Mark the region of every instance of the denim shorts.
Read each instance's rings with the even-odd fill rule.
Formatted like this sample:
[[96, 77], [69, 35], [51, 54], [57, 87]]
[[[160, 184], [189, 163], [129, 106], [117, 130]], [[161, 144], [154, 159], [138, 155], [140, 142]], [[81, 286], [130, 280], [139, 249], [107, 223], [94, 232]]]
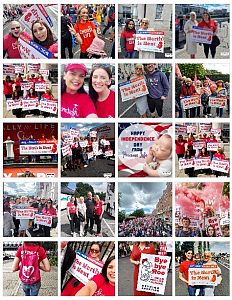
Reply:
[[25, 296], [38, 296], [39, 290], [41, 286], [41, 281], [39, 281], [33, 284], [28, 284], [21, 282], [21, 283]]

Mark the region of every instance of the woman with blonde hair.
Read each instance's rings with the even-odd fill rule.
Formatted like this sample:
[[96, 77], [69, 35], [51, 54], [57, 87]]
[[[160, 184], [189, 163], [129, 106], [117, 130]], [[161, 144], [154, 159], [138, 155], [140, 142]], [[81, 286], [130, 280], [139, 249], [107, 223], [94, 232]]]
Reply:
[[78, 214], [79, 221], [80, 227], [80, 237], [83, 237], [84, 235], [84, 226], [86, 218], [86, 204], [84, 202], [84, 197], [81, 196], [78, 200], [77, 204]]
[[197, 52], [197, 43], [192, 41], [192, 38], [193, 26], [197, 26], [198, 22], [196, 20], [196, 13], [194, 12], [190, 12], [190, 19], [185, 23], [184, 27], [184, 31], [186, 35], [186, 51], [190, 56], [190, 58], [195, 59], [195, 56]]

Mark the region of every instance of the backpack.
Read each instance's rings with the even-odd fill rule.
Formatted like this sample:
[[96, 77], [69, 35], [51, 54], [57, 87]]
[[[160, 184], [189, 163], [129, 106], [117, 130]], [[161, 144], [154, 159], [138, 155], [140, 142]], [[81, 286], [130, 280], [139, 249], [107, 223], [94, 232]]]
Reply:
[[40, 245], [36, 251], [26, 251], [23, 246], [23, 253], [21, 262], [20, 267], [19, 274], [20, 281], [26, 284], [33, 284], [39, 281], [40, 281], [41, 277], [40, 276], [39, 264], [38, 251], [40, 247]]

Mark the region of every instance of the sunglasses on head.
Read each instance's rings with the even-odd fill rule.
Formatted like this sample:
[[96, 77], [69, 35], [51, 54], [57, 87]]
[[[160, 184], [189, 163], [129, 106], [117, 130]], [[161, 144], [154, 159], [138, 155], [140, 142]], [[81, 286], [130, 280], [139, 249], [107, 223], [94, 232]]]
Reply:
[[94, 249], [90, 249], [90, 252], [93, 253], [99, 253], [99, 250]]
[[18, 27], [12, 27], [11, 30], [20, 29], [20, 26], [16, 26]]

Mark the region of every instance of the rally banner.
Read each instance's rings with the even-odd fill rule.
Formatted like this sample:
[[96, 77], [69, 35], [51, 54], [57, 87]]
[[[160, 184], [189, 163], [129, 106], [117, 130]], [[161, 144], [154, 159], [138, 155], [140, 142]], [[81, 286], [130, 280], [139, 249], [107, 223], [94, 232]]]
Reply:
[[21, 90], [29, 90], [30, 88], [34, 88], [34, 82], [30, 81], [22, 81], [21, 80], [20, 85]]
[[192, 42], [206, 44], [210, 44], [212, 43], [213, 35], [213, 31], [208, 29], [208, 30], [197, 26], [193, 26], [192, 29]]
[[227, 97], [225, 96], [221, 96], [219, 97], [209, 97], [209, 106], [211, 107], [222, 108], [226, 108], [227, 106]]
[[47, 90], [45, 89], [50, 89], [50, 82], [35, 82], [35, 91], [40, 92], [44, 92]]
[[203, 158], [195, 158], [194, 163], [194, 170], [208, 169], [210, 168], [210, 164], [211, 162], [210, 157], [205, 157]]
[[104, 264], [101, 262], [91, 259], [90, 257], [78, 250], [76, 252], [76, 257], [72, 265], [69, 269], [68, 272], [85, 285], [86, 285], [91, 278], [96, 275], [100, 274], [103, 266]]
[[135, 50], [144, 51], [155, 52], [164, 53], [164, 33], [163, 31], [147, 30], [140, 30], [136, 33], [135, 38], [135, 44], [134, 48]]
[[14, 76], [15, 76], [15, 67], [16, 66], [12, 65], [3, 64], [3, 75]]
[[128, 101], [129, 100], [138, 98], [145, 95], [149, 94], [146, 83], [145, 79], [142, 75], [141, 77], [135, 78], [125, 82], [119, 84], [119, 89], [121, 94], [122, 102]]
[[20, 155], [33, 155], [52, 154], [57, 154], [57, 144], [52, 141], [43, 141], [45, 142], [38, 140], [20, 140], [19, 143], [19, 149]]
[[211, 123], [200, 123], [199, 126], [199, 132], [204, 133], [209, 133], [211, 131], [212, 125]]
[[34, 209], [26, 208], [24, 209], [16, 209], [16, 219], [34, 219], [35, 214], [35, 210]]
[[51, 227], [52, 225], [52, 216], [40, 214], [35, 214], [34, 223], [40, 225]]
[[63, 156], [72, 155], [72, 151], [70, 147], [70, 145], [66, 145], [61, 148], [62, 152], [62, 154]]
[[113, 150], [108, 150], [107, 151], [106, 150], [104, 154], [106, 157], [110, 157], [113, 156]]
[[15, 65], [15, 74], [21, 73], [22, 75], [24, 73], [25, 67], [24, 65]]
[[192, 168], [194, 167], [194, 163], [195, 159], [194, 158], [188, 159], [187, 159], [181, 158], [183, 159], [179, 159], [179, 167], [180, 171], [182, 169]]
[[7, 106], [7, 110], [9, 111], [15, 109], [20, 109], [22, 107], [21, 102], [21, 100], [19, 99], [7, 99], [7, 103], [6, 101]]
[[47, 49], [36, 43], [31, 39], [30, 39], [23, 33], [21, 33], [19, 38], [18, 39], [18, 47], [21, 58], [22, 59], [45, 59], [45, 58], [49, 59], [53, 57], [53, 54]]
[[220, 149], [222, 146], [221, 142], [208, 142], [207, 145], [207, 151], [217, 151], [219, 147]]
[[201, 106], [201, 101], [200, 96], [187, 96], [189, 97], [185, 97], [181, 99], [182, 106], [184, 110], [192, 108]]
[[21, 102], [22, 108], [24, 111], [29, 110], [38, 109], [39, 107], [39, 103], [38, 98], [32, 99], [23, 99], [25, 98], [21, 99]]
[[137, 290], [140, 291], [155, 293], [157, 294], [164, 295], [169, 267], [171, 257], [167, 256], [156, 255], [150, 254], [146, 254], [142, 253], [141, 255], [137, 285]]
[[175, 134], [178, 135], [186, 135], [187, 131], [187, 126], [178, 124], [176, 124], [175, 127]]
[[221, 135], [221, 129], [219, 128], [211, 128], [210, 132], [214, 135]]
[[221, 172], [225, 173], [229, 173], [230, 163], [228, 160], [224, 160], [212, 159], [210, 167], [212, 170]]
[[204, 148], [206, 146], [206, 142], [202, 140], [196, 141], [197, 140], [193, 141], [193, 149], [195, 150]]
[[43, 75], [44, 76], [49, 76], [49, 69], [39, 69], [39, 74]]
[[197, 285], [216, 286], [217, 284], [217, 276], [218, 266], [214, 263], [211, 264], [213, 265], [189, 265], [188, 274], [188, 284], [192, 286]]
[[41, 98], [40, 101], [39, 109], [42, 111], [47, 112], [52, 114], [56, 114], [58, 109], [58, 101], [56, 100], [48, 100], [44, 98]]
[[217, 217], [206, 217], [205, 220], [205, 227], [208, 228], [208, 226], [212, 226], [214, 228], [216, 235], [216, 237], [221, 237], [222, 235], [222, 233], [220, 225], [220, 219]]
[[197, 126], [193, 125], [187, 125], [187, 133], [196, 133], [197, 131]]

